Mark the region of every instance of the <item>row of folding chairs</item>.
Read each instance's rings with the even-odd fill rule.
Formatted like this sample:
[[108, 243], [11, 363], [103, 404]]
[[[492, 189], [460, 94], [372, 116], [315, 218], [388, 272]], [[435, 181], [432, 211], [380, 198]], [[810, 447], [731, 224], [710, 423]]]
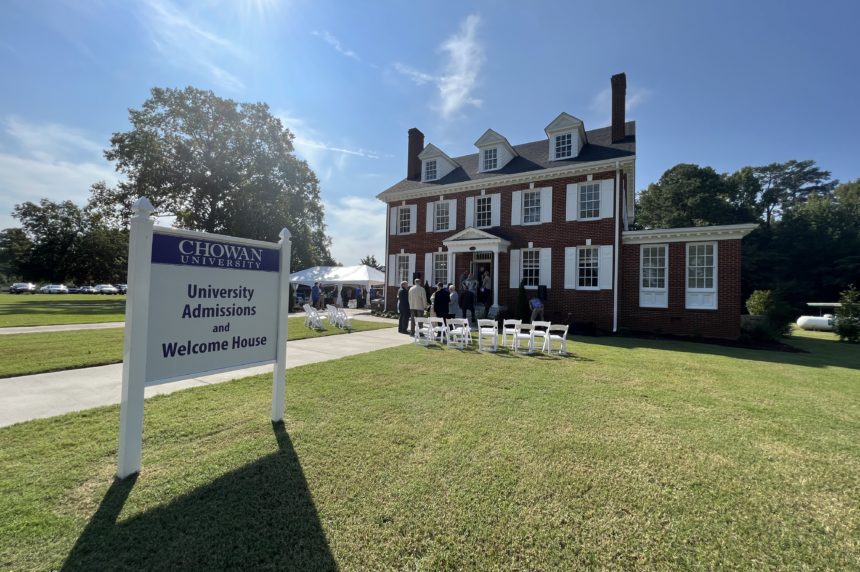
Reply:
[[[560, 355], [567, 355], [567, 340], [568, 326], [538, 320], [532, 324], [525, 324], [520, 320], [504, 320], [500, 333], [497, 321], [489, 319], [479, 319], [476, 329], [478, 350], [483, 351], [491, 345], [493, 351], [497, 351], [500, 342], [503, 347], [508, 347], [517, 354], [522, 350], [533, 354], [540, 343], [539, 351], [550, 354], [554, 351]], [[437, 343], [462, 349], [473, 344], [472, 331], [468, 320], [455, 318], [444, 321], [441, 317], [417, 318], [414, 336], [415, 343], [425, 345]]]
[[344, 310], [333, 305], [328, 305], [326, 306], [329, 322], [338, 328], [350, 330], [352, 329], [352, 324], [351, 317], [347, 315]]
[[325, 329], [324, 321], [328, 320], [329, 316], [312, 307], [311, 305], [306, 303], [302, 306], [305, 313], [304, 324], [307, 327], [314, 329]]

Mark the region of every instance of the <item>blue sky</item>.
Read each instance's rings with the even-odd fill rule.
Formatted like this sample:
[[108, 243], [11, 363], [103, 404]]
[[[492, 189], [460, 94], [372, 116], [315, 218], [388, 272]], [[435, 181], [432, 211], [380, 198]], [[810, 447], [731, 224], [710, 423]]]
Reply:
[[694, 162], [723, 171], [788, 159], [813, 159], [842, 181], [860, 177], [860, 52], [856, 44], [859, 2], [512, 2], [329, 2], [318, 0], [4, 0], [0, 28], [0, 229], [16, 224], [9, 214], [14, 204], [43, 197], [85, 203], [91, 182], [115, 179], [112, 166], [100, 156], [112, 132], [128, 129], [127, 108], [141, 106], [151, 87], [202, 87], [238, 101], [264, 101], [296, 135], [296, 148], [319, 176], [335, 258], [350, 265], [369, 252], [383, 258], [385, 208], [373, 196], [405, 176], [406, 129], [415, 126], [451, 156], [475, 152], [474, 141], [490, 126], [516, 144], [544, 138], [543, 129], [561, 110], [582, 118], [588, 130], [609, 124], [609, 76], [623, 70], [628, 76], [628, 118], [637, 120], [638, 154], [636, 186], [639, 191], [677, 162]]

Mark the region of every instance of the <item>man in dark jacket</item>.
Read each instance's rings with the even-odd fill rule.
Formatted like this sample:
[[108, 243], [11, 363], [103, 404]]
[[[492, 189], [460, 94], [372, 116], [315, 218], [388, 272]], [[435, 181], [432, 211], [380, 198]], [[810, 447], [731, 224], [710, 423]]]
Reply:
[[[461, 298], [460, 299], [460, 305], [463, 311], [463, 318], [470, 319], [471, 323], [475, 321], [475, 297], [473, 292], [469, 288], [465, 289]], [[468, 312], [471, 311], [471, 318], [469, 317]]]
[[434, 309], [437, 317], [442, 317], [446, 324], [447, 322], [447, 317], [449, 312], [450, 298], [449, 292], [442, 282], [439, 282], [437, 286], [437, 291], [435, 294], [435, 298]]
[[399, 319], [398, 329], [399, 333], [408, 334], [408, 330], [410, 315], [410, 309], [408, 293], [408, 282], [403, 280], [397, 294]]

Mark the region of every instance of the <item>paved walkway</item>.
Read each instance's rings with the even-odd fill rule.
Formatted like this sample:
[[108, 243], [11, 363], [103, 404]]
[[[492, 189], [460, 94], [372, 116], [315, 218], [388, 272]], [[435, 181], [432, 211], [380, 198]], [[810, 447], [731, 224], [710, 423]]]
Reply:
[[[28, 420], [54, 416], [95, 407], [120, 403], [122, 363], [103, 366], [0, 379], [0, 427]], [[413, 341], [411, 337], [397, 333], [396, 329], [392, 328], [292, 341], [288, 343], [287, 367], [291, 368], [407, 344]], [[144, 394], [147, 398], [188, 388], [213, 384], [258, 374], [272, 372], [272, 366], [262, 366], [233, 372], [207, 376], [147, 387]]]

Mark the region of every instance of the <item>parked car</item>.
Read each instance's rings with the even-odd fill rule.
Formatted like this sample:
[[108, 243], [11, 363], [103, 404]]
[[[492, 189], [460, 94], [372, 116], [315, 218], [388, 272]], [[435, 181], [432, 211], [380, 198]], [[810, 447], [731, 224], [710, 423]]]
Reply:
[[96, 293], [100, 294], [113, 295], [119, 294], [119, 291], [115, 286], [108, 284], [95, 285]]
[[91, 285], [86, 285], [88, 286], [83, 286], [79, 288], [79, 293], [84, 294], [96, 294], [97, 292], [96, 288], [95, 287]]
[[118, 289], [120, 294], [127, 294], [128, 289], [127, 284], [119, 284], [118, 283], [117, 288]]
[[34, 294], [38, 291], [36, 287], [33, 283], [15, 283], [9, 288], [9, 292], [13, 294], [21, 294], [25, 293]]
[[61, 284], [49, 284], [41, 287], [39, 290], [40, 293], [53, 294], [68, 294], [68, 289], [65, 285]]

